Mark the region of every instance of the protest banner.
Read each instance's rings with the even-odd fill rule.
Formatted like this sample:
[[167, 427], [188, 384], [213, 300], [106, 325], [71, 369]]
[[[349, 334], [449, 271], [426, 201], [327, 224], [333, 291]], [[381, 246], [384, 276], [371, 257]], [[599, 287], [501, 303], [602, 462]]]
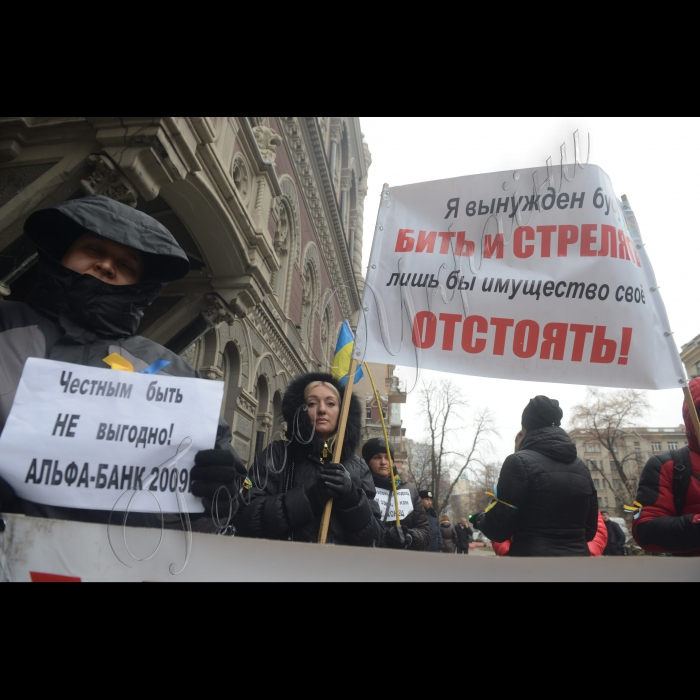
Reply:
[[576, 166], [572, 176], [564, 167], [558, 181], [551, 168], [495, 173], [384, 189], [372, 251], [354, 355], [355, 359], [484, 377], [642, 389], [670, 389], [685, 384], [685, 375], [650, 261], [631, 207], [618, 201], [608, 176], [596, 165]]
[[[700, 562], [696, 559], [642, 557], [550, 559], [520, 559], [516, 558], [435, 556], [415, 552], [341, 547], [322, 547], [306, 544], [243, 539], [194, 534], [190, 562], [178, 576], [172, 572], [181, 568], [186, 555], [182, 532], [165, 531], [159, 550], [147, 561], [137, 562], [128, 558], [120, 537], [121, 527], [114, 528], [111, 540], [119, 555], [131, 565], [131, 569], [120, 562], [111, 547], [107, 526], [0, 515], [0, 582], [161, 582], [165, 583], [212, 582], [404, 582], [627, 582], [700, 582]], [[150, 537], [150, 543], [144, 543], [145, 552], [158, 542], [159, 532], [127, 528], [126, 538], [133, 550], [144, 539]]]
[[10, 484], [19, 498], [42, 505], [98, 511], [127, 510], [144, 513], [204, 512], [202, 502], [190, 493], [190, 474], [197, 452], [214, 448], [223, 393], [223, 383], [195, 379], [112, 371], [39, 359], [29, 359], [25, 366], [11, 412], [0, 439], [0, 476]]

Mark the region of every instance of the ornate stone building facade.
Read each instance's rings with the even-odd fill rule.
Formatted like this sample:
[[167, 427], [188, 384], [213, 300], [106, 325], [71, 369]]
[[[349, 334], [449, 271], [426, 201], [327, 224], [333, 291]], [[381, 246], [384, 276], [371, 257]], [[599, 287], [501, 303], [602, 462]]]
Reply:
[[258, 448], [277, 437], [281, 428], [281, 399], [292, 377], [305, 371], [325, 368], [331, 359], [343, 319], [355, 320], [361, 307], [363, 215], [371, 157], [356, 117], [0, 117], [0, 299], [25, 300], [37, 280], [35, 251], [21, 233], [25, 219], [35, 210], [75, 197], [100, 193], [146, 212], [169, 228], [190, 257], [193, 269], [187, 279], [169, 286], [144, 318], [139, 333], [185, 356], [207, 379], [226, 382], [223, 412], [234, 433], [234, 446], [247, 462]]
[[681, 358], [686, 368], [688, 376], [691, 380], [700, 377], [700, 335], [693, 340], [682, 347]]

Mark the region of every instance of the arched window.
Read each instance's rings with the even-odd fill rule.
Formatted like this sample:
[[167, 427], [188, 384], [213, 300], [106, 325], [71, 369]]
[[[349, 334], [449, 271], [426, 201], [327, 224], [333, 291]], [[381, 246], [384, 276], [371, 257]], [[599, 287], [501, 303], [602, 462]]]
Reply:
[[273, 401], [273, 433], [270, 440], [276, 440], [281, 439], [285, 431], [284, 419], [282, 413], [282, 404], [283, 398], [281, 392], [277, 391], [274, 396]]
[[288, 202], [283, 198], [279, 208], [279, 219], [275, 236], [274, 247], [280, 262], [280, 268], [278, 272], [274, 273], [273, 280], [273, 287], [278, 298], [281, 307], [285, 310], [287, 287], [288, 278], [290, 274], [290, 248], [292, 233], [292, 215], [290, 211]]
[[240, 394], [241, 364], [240, 355], [238, 349], [234, 343], [229, 343], [224, 352], [224, 374], [226, 385], [226, 392], [224, 400], [224, 418], [233, 431], [235, 429], [234, 425], [235, 413], [238, 407], [238, 398]]
[[258, 403], [256, 427], [255, 448], [255, 455], [258, 455], [266, 448], [270, 441], [270, 431], [272, 427], [272, 417], [270, 413], [270, 405], [269, 386], [266, 377], [261, 375], [258, 380], [255, 390], [255, 397]]
[[302, 339], [309, 349], [314, 348], [314, 340], [313, 336], [315, 311], [318, 311], [318, 298], [319, 294], [318, 282], [314, 266], [311, 261], [307, 261], [304, 272], [303, 281], [302, 306]]
[[324, 371], [329, 371], [332, 367], [337, 340], [335, 330], [334, 316], [332, 304], [326, 304], [321, 329], [321, 355], [318, 359], [318, 362], [323, 364]]
[[301, 230], [298, 194], [293, 180], [288, 175], [283, 175], [280, 179], [280, 184], [283, 194], [279, 197], [275, 215], [276, 223], [276, 228], [274, 236], [274, 246], [280, 262], [280, 269], [272, 276], [271, 285], [275, 291], [280, 307], [285, 315], [289, 315], [289, 307], [291, 295], [294, 267], [301, 268]]

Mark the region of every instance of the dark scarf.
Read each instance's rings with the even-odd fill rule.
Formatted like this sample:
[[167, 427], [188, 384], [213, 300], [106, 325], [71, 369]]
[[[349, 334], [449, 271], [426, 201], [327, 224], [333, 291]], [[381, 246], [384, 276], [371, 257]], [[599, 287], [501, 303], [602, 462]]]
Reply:
[[67, 269], [45, 253], [40, 252], [41, 280], [29, 303], [40, 312], [62, 327], [69, 339], [80, 344], [90, 344], [99, 339], [121, 339], [135, 335], [143, 317], [143, 313], [153, 302], [166, 284], [158, 281], [147, 281], [134, 285], [122, 286], [110, 285], [89, 275], [82, 275]]
[[387, 490], [393, 493], [393, 486], [391, 478], [384, 478], [375, 474], [372, 472], [373, 479], [375, 484], [375, 487]]

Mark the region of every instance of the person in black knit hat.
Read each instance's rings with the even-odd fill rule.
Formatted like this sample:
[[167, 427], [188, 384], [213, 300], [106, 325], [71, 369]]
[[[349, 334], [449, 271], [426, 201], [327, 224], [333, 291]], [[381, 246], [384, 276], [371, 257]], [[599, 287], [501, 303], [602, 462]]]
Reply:
[[561, 426], [564, 415], [558, 401], [540, 395], [529, 403], [522, 416], [523, 438], [518, 452], [507, 459], [503, 467], [496, 493], [497, 501], [491, 511], [471, 517], [473, 525], [495, 543], [503, 543], [513, 538], [510, 557], [591, 557], [587, 544], [596, 537], [599, 516], [597, 494], [589, 469], [578, 457], [576, 446]]
[[394, 470], [394, 478], [399, 479], [398, 488], [401, 528], [397, 528], [392, 479], [391, 465], [388, 458], [390, 453], [393, 461], [395, 454], [394, 446], [389, 442], [388, 449], [385, 440], [377, 438], [366, 443], [363, 449], [363, 458], [370, 468], [377, 492], [376, 500], [379, 505], [386, 534], [383, 544], [385, 548], [426, 552], [431, 542], [431, 530], [423, 503], [415, 486], [401, 483], [398, 473]]

